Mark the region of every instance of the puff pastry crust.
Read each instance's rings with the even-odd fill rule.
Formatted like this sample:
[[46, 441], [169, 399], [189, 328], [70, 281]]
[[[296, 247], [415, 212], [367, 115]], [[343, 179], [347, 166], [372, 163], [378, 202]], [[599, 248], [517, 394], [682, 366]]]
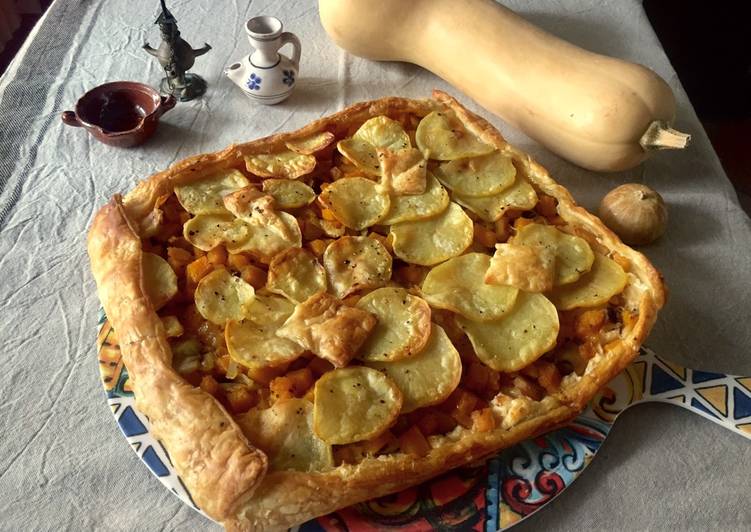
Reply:
[[[120, 339], [123, 357], [132, 379], [138, 408], [149, 417], [155, 434], [162, 440], [176, 469], [202, 511], [232, 530], [282, 529], [354, 503], [394, 492], [424, 481], [450, 469], [479, 460], [517, 442], [552, 429], [575, 416], [604, 384], [622, 370], [635, 357], [666, 297], [661, 276], [642, 254], [626, 246], [597, 218], [578, 206], [568, 191], [552, 179], [545, 169], [524, 153], [509, 145], [496, 129], [443, 92], [435, 91], [429, 100], [390, 98], [360, 103], [298, 130], [228, 147], [222, 151], [188, 158], [141, 182], [124, 197], [116, 196], [97, 213], [88, 236], [88, 249], [100, 299]], [[469, 131], [514, 159], [517, 170], [538, 190], [557, 199], [559, 215], [597, 251], [604, 254], [616, 253], [629, 260], [628, 283], [623, 295], [627, 307], [633, 310], [637, 318], [619, 331], [621, 341], [598, 347], [582, 375], [573, 374], [564, 378], [559, 391], [536, 402], [528, 398], [497, 397], [490, 405], [503, 421], [494, 430], [479, 433], [460, 426], [447, 435], [431, 437], [432, 449], [424, 458], [399, 453], [365, 459], [356, 465], [343, 464], [323, 472], [270, 471], [266, 454], [252, 445], [236, 421], [215, 398], [187, 382], [171, 368], [172, 355], [164, 326], [145, 294], [141, 238], [153, 230], [160, 204], [176, 187], [230, 168], [242, 168], [246, 156], [285, 151], [285, 144], [326, 131], [342, 138], [353, 124], [361, 124], [370, 117], [408, 112], [421, 116], [450, 108]]]
[[336, 367], [344, 367], [350, 361], [376, 324], [376, 319], [370, 312], [344, 305], [339, 299], [325, 292], [321, 292], [311, 297], [297, 307], [284, 326], [277, 331], [278, 336], [292, 340], [320, 357], [329, 361]]

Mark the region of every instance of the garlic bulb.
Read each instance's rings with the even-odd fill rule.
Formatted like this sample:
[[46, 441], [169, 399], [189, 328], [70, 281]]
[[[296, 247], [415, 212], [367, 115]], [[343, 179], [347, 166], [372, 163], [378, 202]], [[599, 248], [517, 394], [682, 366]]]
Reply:
[[666, 228], [668, 215], [666, 206], [661, 195], [646, 185], [631, 183], [619, 186], [608, 193], [601, 202], [599, 209], [599, 216], [603, 222], [621, 238], [627, 245], [642, 245], [651, 243], [661, 236]]

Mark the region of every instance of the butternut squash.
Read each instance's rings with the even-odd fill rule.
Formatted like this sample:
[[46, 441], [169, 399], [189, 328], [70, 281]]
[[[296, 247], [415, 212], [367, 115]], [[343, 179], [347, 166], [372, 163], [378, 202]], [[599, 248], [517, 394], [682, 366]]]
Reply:
[[369, 59], [411, 62], [428, 69], [463, 91], [484, 107], [517, 127], [555, 153], [582, 167], [597, 171], [619, 171], [639, 165], [653, 150], [685, 147], [691, 137], [670, 127], [675, 111], [675, 99], [668, 85], [655, 73], [644, 66], [586, 51], [539, 29], [510, 10], [491, 0], [318, 0], [321, 23], [335, 43], [355, 55]]

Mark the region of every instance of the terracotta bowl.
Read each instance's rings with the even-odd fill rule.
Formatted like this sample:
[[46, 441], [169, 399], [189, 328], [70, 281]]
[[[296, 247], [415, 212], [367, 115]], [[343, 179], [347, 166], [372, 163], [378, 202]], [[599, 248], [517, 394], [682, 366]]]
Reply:
[[175, 106], [177, 100], [172, 96], [162, 96], [154, 89], [142, 83], [126, 81], [119, 81], [100, 85], [84, 94], [76, 103], [75, 111], [63, 111], [61, 118], [65, 124], [76, 127], [83, 127], [97, 139], [106, 144], [119, 147], [132, 147], [145, 142], [155, 131], [160, 116]]

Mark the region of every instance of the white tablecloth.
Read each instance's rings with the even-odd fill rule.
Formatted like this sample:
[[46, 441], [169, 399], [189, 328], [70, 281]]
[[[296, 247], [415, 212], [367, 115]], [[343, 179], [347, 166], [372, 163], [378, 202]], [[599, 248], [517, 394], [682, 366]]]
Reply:
[[[94, 344], [98, 303], [85, 251], [85, 234], [95, 210], [114, 193], [130, 189], [136, 181], [186, 156], [299, 126], [355, 101], [389, 95], [426, 97], [434, 86], [453, 92], [475, 110], [477, 106], [428, 72], [407, 64], [375, 64], [348, 56], [328, 40], [318, 21], [315, 1], [169, 1], [184, 37], [196, 47], [208, 41], [214, 50], [197, 60], [194, 71], [206, 77], [210, 89], [202, 100], [179, 105], [165, 116], [155, 137], [145, 147], [120, 151], [96, 142], [82, 130], [65, 127], [58, 117], [86, 90], [102, 82], [123, 79], [158, 83], [162, 73], [156, 61], [139, 48], [145, 40], [158, 44], [156, 0], [74, 2], [58, 0], [23, 52], [0, 83], [0, 439], [0, 530], [110, 529], [114, 530], [211, 529], [212, 525], [168, 493], [137, 458], [116, 428], [100, 387]], [[591, 49], [649, 65], [668, 81], [678, 97], [678, 128], [693, 133], [694, 143], [688, 151], [660, 154], [641, 168], [623, 174], [604, 176], [577, 169], [553, 155], [498, 119], [492, 120], [510, 140], [537, 157], [586, 206], [592, 209], [611, 187], [627, 181], [643, 181], [661, 192], [670, 206], [670, 224], [663, 240], [643, 250], [664, 273], [672, 295], [647, 343], [660, 354], [683, 365], [750, 376], [751, 228], [709, 142], [638, 1], [556, 0], [533, 2], [508, 2], [540, 26]], [[591, 466], [575, 485], [519, 529], [575, 530], [580, 529], [748, 529], [751, 525], [749, 498], [751, 445], [740, 437], [676, 407], [649, 405], [632, 409], [620, 419]], [[304, 43], [298, 92], [277, 107], [255, 107], [221, 74], [223, 67], [250, 51], [241, 26], [246, 19], [259, 14], [277, 15]]]

